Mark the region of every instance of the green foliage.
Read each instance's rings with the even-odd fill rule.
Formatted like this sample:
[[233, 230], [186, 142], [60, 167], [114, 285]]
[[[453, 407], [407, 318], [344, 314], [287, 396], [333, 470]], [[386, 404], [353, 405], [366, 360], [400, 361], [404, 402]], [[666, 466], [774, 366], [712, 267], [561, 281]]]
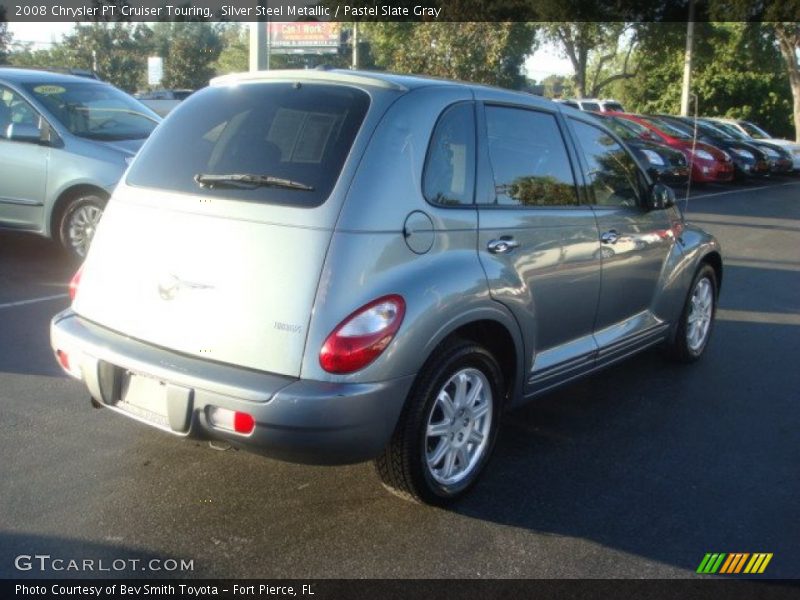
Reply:
[[244, 26], [239, 23], [232, 23], [226, 25], [221, 32], [221, 43], [222, 49], [217, 59], [212, 65], [212, 67], [217, 75], [221, 75], [247, 71], [249, 67], [249, 31], [247, 26]]
[[[751, 23], [699, 23], [695, 23], [695, 44], [693, 56], [692, 92], [697, 95], [699, 115], [738, 117], [753, 120], [774, 134], [783, 136], [792, 135], [792, 97], [780, 54], [770, 33], [770, 25]], [[614, 96], [630, 110], [638, 112], [663, 112], [675, 114], [679, 113], [686, 34], [685, 23], [644, 23], [640, 26], [640, 43], [637, 59], [642, 63], [635, 79], [619, 83], [613, 89]]]
[[143, 83], [146, 71], [146, 52], [141, 43], [142, 26], [131, 27], [121, 23], [90, 23], [76, 25], [74, 32], [64, 37], [63, 41], [50, 49], [31, 51], [28, 47], [12, 56], [13, 63], [22, 66], [57, 67], [67, 67], [91, 70], [95, 69], [99, 77], [129, 91], [134, 91]]
[[4, 63], [7, 61], [12, 39], [11, 33], [8, 30], [6, 19], [6, 8], [0, 5], [0, 64]]
[[526, 23], [507, 23], [471, 22], [467, 23], [372, 23], [362, 25], [363, 36], [369, 41], [372, 59], [377, 67], [396, 72], [421, 74], [514, 88], [522, 87], [525, 82], [520, 70], [525, 57], [533, 51], [535, 39], [535, 25]]
[[570, 98], [575, 96], [575, 89], [573, 77], [563, 75], [551, 74], [543, 79], [540, 83], [544, 86], [544, 96], [550, 98]]
[[213, 65], [220, 55], [223, 48], [221, 33], [221, 26], [203, 22], [173, 22], [171, 23], [157, 23], [153, 28], [153, 46], [164, 59], [164, 74], [162, 85], [167, 88], [179, 88], [196, 89], [206, 86], [211, 78], [215, 76]]
[[[560, 21], [541, 24], [544, 38], [555, 44], [560, 49], [562, 56], [569, 59], [574, 71], [573, 79], [575, 95], [579, 97], [600, 96], [603, 89], [613, 81], [629, 77], [629, 53], [620, 47], [620, 42], [625, 40], [625, 36], [629, 28], [628, 24], [617, 22], [570, 22]], [[630, 36], [627, 41], [630, 48], [634, 41]]]

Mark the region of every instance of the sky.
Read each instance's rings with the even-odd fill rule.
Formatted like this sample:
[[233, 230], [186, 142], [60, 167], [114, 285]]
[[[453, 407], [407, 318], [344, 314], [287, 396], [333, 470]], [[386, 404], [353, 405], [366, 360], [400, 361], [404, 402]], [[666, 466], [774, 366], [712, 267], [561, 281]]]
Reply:
[[[8, 22], [9, 29], [14, 36], [14, 40], [18, 42], [33, 42], [36, 47], [44, 48], [51, 43], [58, 41], [64, 34], [69, 32], [73, 27], [73, 23], [58, 22], [44, 23], [22, 22]], [[568, 75], [573, 71], [570, 63], [567, 59], [559, 57], [557, 50], [551, 45], [543, 45], [533, 56], [529, 57], [525, 64], [525, 69], [528, 77], [539, 81], [552, 74]]]

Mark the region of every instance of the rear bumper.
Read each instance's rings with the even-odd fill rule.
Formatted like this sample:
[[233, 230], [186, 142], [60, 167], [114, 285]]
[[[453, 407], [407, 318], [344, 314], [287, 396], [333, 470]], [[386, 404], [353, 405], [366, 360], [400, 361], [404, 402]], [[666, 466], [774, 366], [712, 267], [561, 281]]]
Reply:
[[[71, 374], [81, 379], [96, 402], [118, 413], [182, 437], [223, 440], [233, 445], [284, 460], [316, 464], [346, 464], [368, 460], [381, 452], [391, 436], [414, 378], [409, 376], [378, 383], [337, 383], [303, 380], [216, 363], [175, 353], [126, 337], [86, 320], [67, 310], [55, 316], [51, 324], [51, 341], [54, 351], [62, 351], [69, 356]], [[157, 380], [166, 387], [166, 414], [160, 423], [120, 408], [113, 375], [125, 372]], [[244, 412], [255, 418], [255, 428], [249, 435], [243, 435], [217, 428], [209, 422], [208, 411], [212, 407]]]

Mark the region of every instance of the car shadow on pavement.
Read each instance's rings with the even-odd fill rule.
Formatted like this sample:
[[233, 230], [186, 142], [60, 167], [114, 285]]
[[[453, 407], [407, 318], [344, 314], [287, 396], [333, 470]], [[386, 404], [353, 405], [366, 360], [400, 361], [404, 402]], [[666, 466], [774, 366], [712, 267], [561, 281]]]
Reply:
[[797, 560], [800, 535], [800, 483], [795, 466], [799, 463], [797, 392], [800, 386], [795, 354], [786, 351], [797, 342], [800, 327], [719, 320], [707, 355], [699, 364], [687, 366], [666, 363], [658, 351], [649, 352], [547, 396], [507, 416], [494, 458], [480, 485], [454, 509], [470, 517], [539, 532], [586, 539], [620, 551], [694, 571], [706, 552], [774, 552], [770, 577], [799, 577]]

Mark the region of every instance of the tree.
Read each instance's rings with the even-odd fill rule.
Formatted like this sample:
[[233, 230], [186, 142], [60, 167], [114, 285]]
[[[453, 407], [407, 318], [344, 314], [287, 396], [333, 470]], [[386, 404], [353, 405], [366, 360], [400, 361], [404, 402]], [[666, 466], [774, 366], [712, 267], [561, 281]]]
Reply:
[[218, 59], [223, 47], [222, 34], [222, 25], [203, 22], [162, 22], [154, 24], [152, 31], [151, 47], [154, 53], [164, 58], [164, 71], [162, 83], [164, 87], [196, 89], [206, 86], [215, 73], [213, 65]]
[[12, 40], [12, 36], [8, 29], [6, 18], [6, 8], [0, 5], [0, 64], [7, 62]]
[[570, 60], [574, 73], [575, 95], [579, 98], [600, 96], [603, 89], [615, 81], [635, 77], [637, 70], [634, 66], [635, 60], [631, 60], [636, 41], [635, 30], [630, 24], [615, 22], [552, 22], [544, 25], [543, 35], [559, 47], [563, 55]]
[[[720, 23], [696, 22], [695, 27], [695, 40], [692, 83], [692, 92], [697, 98], [697, 108], [700, 115], [753, 119], [774, 134], [786, 135], [790, 129], [791, 95], [779, 51], [775, 45], [768, 24], [750, 23]], [[639, 42], [635, 59], [641, 64], [637, 77], [612, 84], [613, 95], [629, 109], [637, 112], [674, 113], [679, 112], [686, 30], [685, 23], [650, 23], [638, 25]]]
[[795, 139], [800, 143], [800, 22], [775, 22], [770, 24], [778, 44], [783, 59], [793, 98], [793, 113], [795, 129]]
[[764, 22], [764, 30], [770, 37], [779, 50], [783, 67], [792, 95], [792, 110], [795, 133], [795, 139], [800, 143], [800, 21], [800, 0], [783, 0], [779, 2], [753, 2], [749, 0], [711, 0], [710, 13], [717, 18], [747, 20], [758, 20]]
[[247, 26], [243, 26], [238, 23], [232, 23], [225, 26], [221, 33], [221, 42], [222, 48], [217, 60], [211, 65], [217, 75], [247, 71], [249, 67], [249, 31]]
[[573, 78], [565, 75], [551, 74], [544, 78], [540, 83], [544, 88], [544, 95], [549, 98], [567, 98], [575, 95]]
[[390, 22], [365, 24], [361, 29], [369, 42], [371, 54], [377, 66], [391, 71], [429, 75], [514, 88], [520, 88], [525, 82], [520, 70], [524, 60], [534, 47], [536, 26], [529, 23], [502, 23], [480, 22], [456, 23], [442, 22], [430, 23], [400, 23]]
[[99, 23], [76, 24], [74, 32], [64, 37], [63, 41], [55, 46], [46, 54], [38, 51], [31, 54], [31, 58], [43, 60], [50, 64], [39, 64], [35, 66], [54, 66], [79, 68], [96, 71], [100, 78], [131, 93], [144, 85], [146, 72], [147, 44], [147, 26], [142, 24], [130, 25], [118, 22], [114, 23], [98, 22]]

